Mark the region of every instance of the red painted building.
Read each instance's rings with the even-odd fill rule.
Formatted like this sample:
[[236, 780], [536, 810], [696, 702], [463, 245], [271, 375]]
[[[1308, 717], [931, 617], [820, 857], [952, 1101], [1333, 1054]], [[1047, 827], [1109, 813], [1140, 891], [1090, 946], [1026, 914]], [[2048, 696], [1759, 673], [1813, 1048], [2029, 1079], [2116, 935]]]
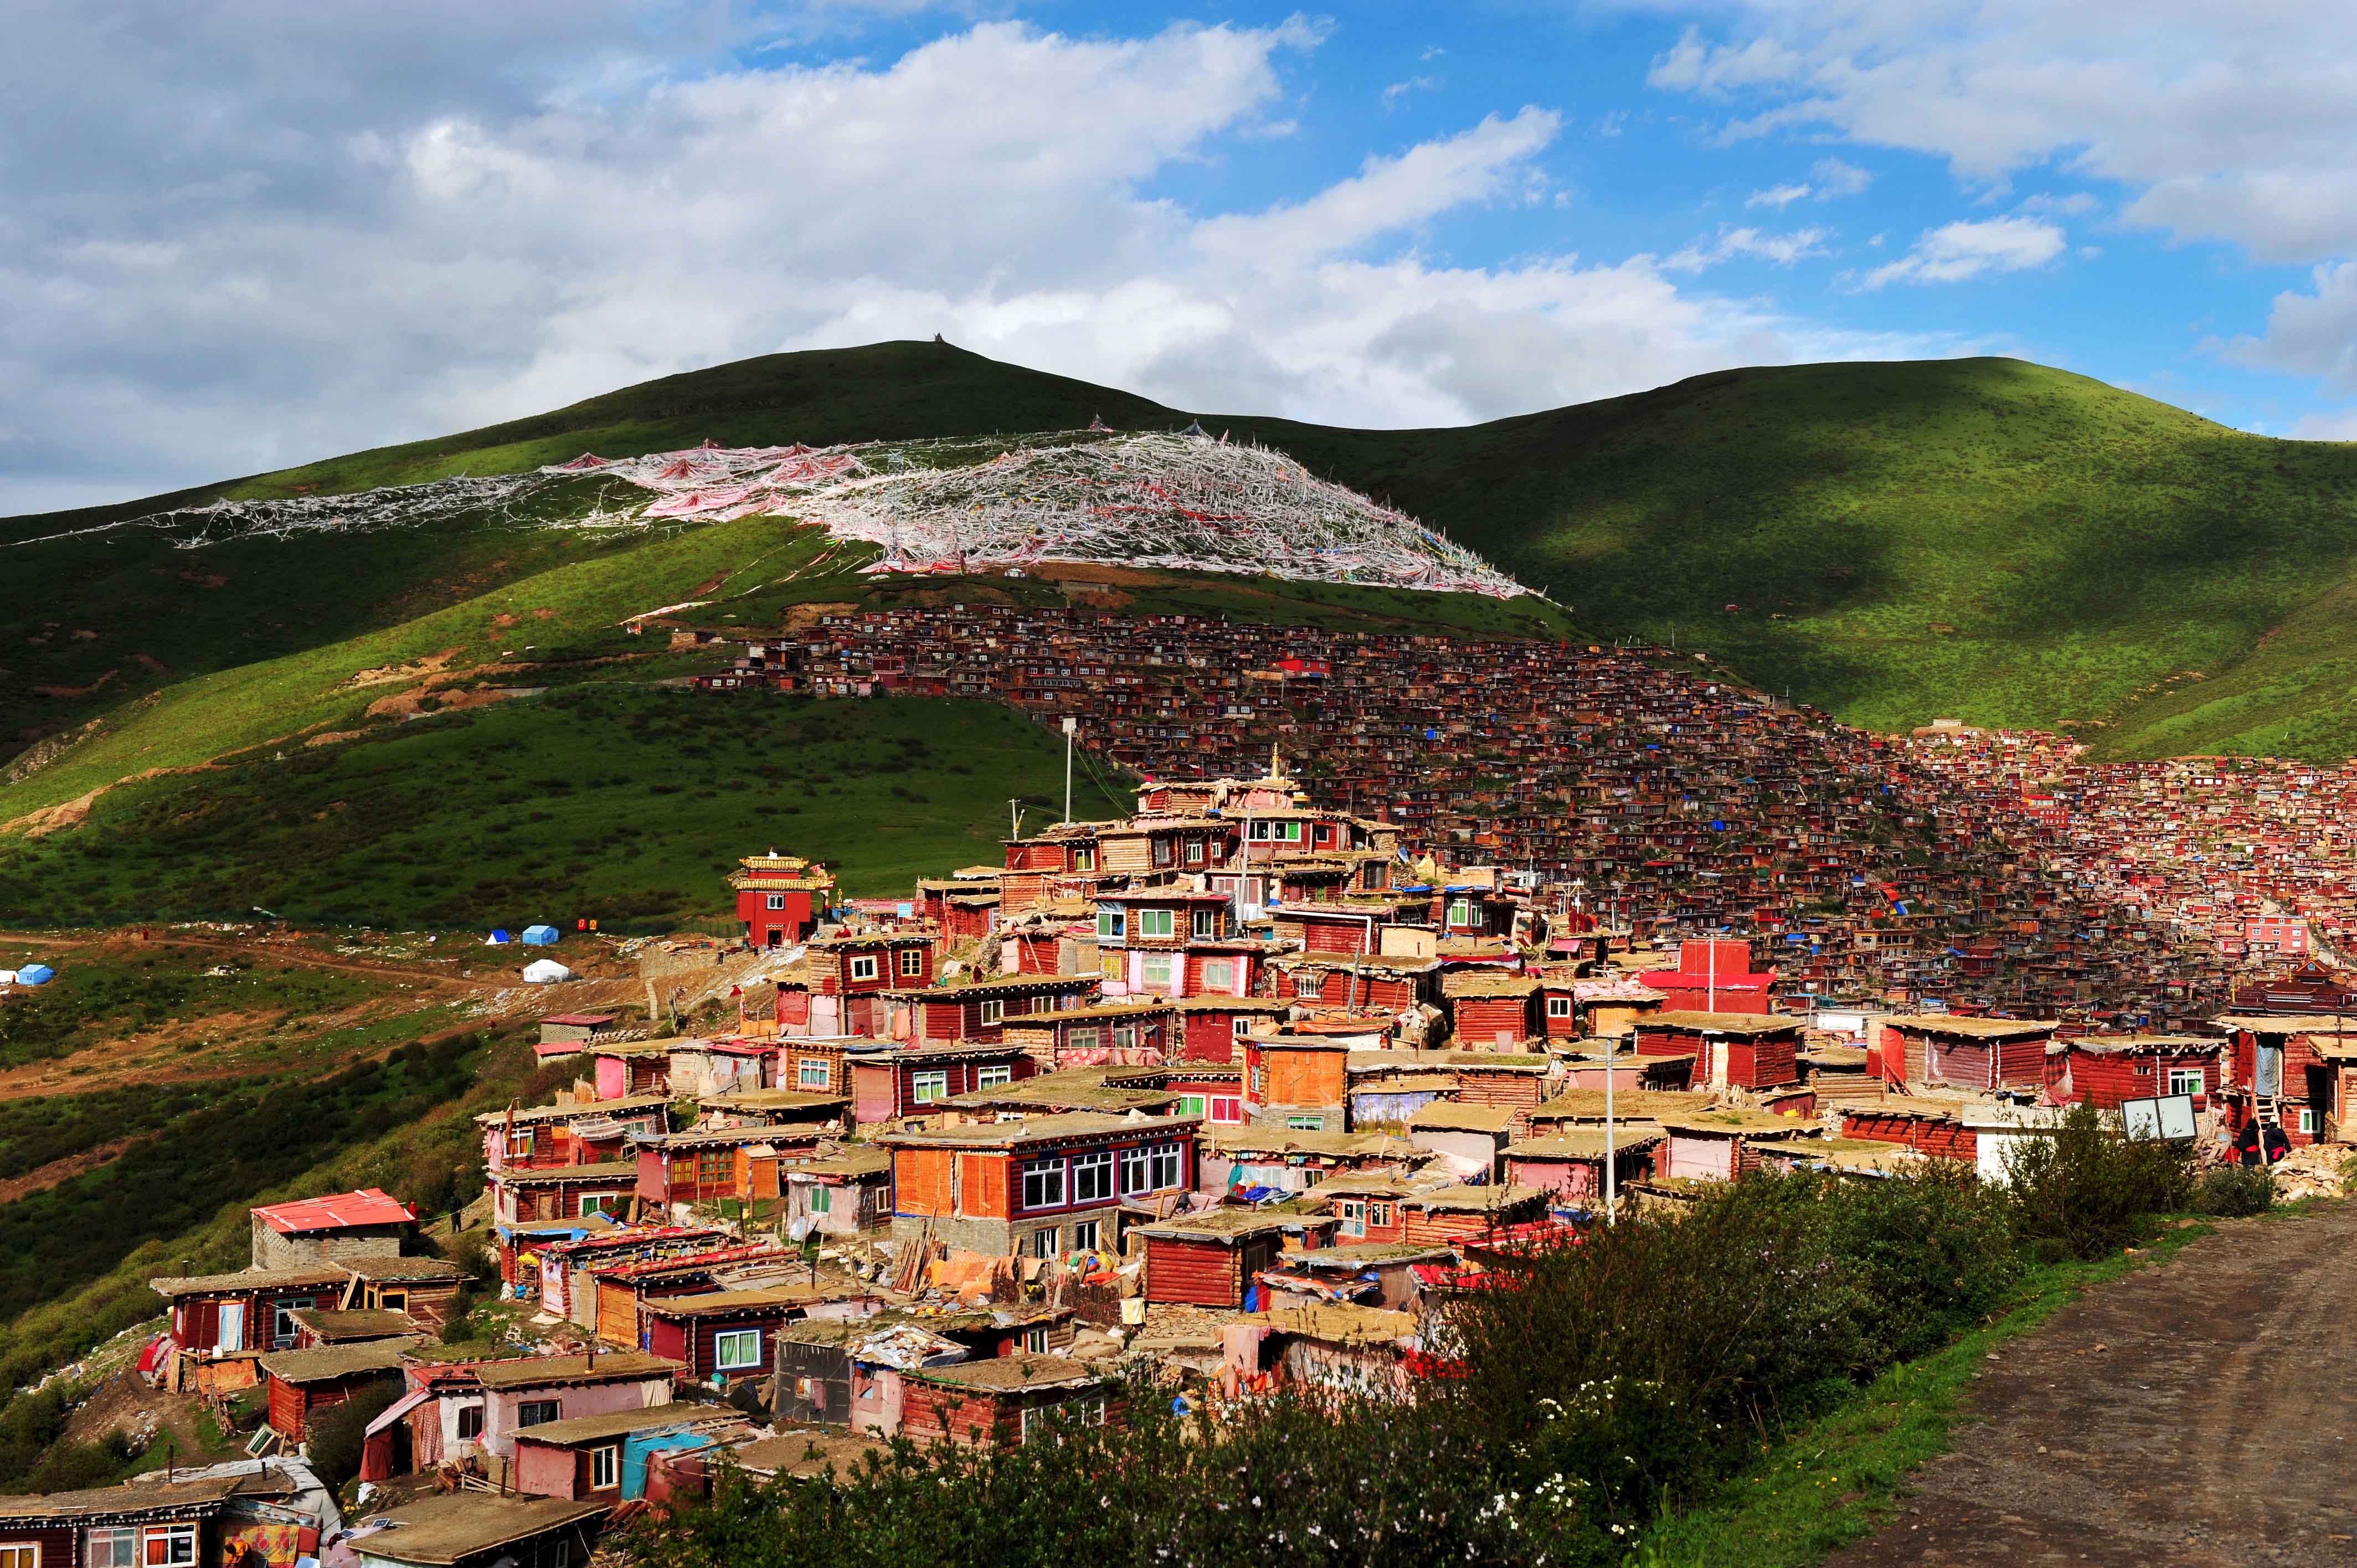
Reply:
[[1229, 1311], [1243, 1310], [1245, 1294], [1259, 1272], [1275, 1266], [1291, 1233], [1303, 1250], [1316, 1250], [1340, 1221], [1334, 1217], [1281, 1214], [1248, 1208], [1221, 1208], [1131, 1229], [1146, 1241], [1144, 1294], [1148, 1304], [1181, 1304]]
[[1747, 1014], [1665, 1011], [1640, 1017], [1634, 1028], [1635, 1052], [1640, 1058], [1693, 1058], [1684, 1087], [1717, 1090], [1738, 1087], [1753, 1090], [1798, 1081], [1798, 1051], [1803, 1026], [1798, 1021]]
[[1988, 1090], [2006, 1085], [2038, 1088], [2047, 1081], [2046, 1047], [2057, 1026], [2055, 1021], [2001, 1019], [1929, 1015], [1892, 1016], [1880, 1020], [1876, 1043], [1869, 1046], [1868, 1072], [1897, 1087], [1910, 1088], [1942, 1085], [1973, 1090]]
[[805, 940], [817, 927], [834, 893], [835, 880], [821, 865], [798, 857], [772, 854], [741, 858], [739, 870], [728, 879], [737, 895], [737, 916], [746, 941], [756, 947], [773, 948], [791, 946]]
[[1681, 945], [1677, 968], [1648, 972], [1639, 977], [1643, 985], [1664, 993], [1663, 1010], [1762, 1015], [1771, 1012], [1770, 993], [1775, 978], [1774, 971], [1752, 971], [1749, 945], [1742, 940], [1684, 940]]
[[2220, 1086], [2221, 1058], [2226, 1043], [2217, 1038], [2192, 1036], [2094, 1036], [2050, 1041], [2045, 1047], [2048, 1094], [2059, 1103], [2086, 1102], [2104, 1109], [2116, 1109], [2126, 1101], [2190, 1094], [2197, 1113], [2208, 1110]]

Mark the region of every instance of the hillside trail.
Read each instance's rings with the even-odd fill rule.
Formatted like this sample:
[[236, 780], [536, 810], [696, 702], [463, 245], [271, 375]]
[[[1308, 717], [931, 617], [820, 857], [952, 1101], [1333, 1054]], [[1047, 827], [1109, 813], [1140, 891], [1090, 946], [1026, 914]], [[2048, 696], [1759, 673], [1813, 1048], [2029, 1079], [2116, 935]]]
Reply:
[[2357, 1202], [2336, 1202], [2298, 1216], [2230, 1223], [2185, 1248], [2175, 1260], [2091, 1292], [1991, 1358], [1968, 1394], [1976, 1423], [1960, 1428], [1953, 1450], [1923, 1468], [1894, 1522], [1828, 1560], [1833, 1568], [2089, 1565], [2096, 1567], [2357, 1564], [2357, 1496], [2346, 1480], [2357, 1444], [2357, 1353], [2346, 1305], [2357, 1295]]

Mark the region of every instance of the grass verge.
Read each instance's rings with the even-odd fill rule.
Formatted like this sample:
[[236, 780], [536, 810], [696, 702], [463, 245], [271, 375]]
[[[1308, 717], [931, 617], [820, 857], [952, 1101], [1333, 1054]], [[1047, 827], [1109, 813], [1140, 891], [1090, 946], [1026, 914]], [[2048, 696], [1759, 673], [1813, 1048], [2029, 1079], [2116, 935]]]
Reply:
[[2078, 1295], [2142, 1267], [2161, 1264], [2215, 1227], [2203, 1223], [2171, 1228], [2146, 1248], [2089, 1262], [2072, 1262], [2040, 1266], [2029, 1273], [2005, 1313], [1938, 1352], [1893, 1367], [1824, 1416], [1765, 1448], [1755, 1466], [1729, 1478], [1712, 1498], [1658, 1521], [1639, 1539], [1630, 1561], [1640, 1568], [1697, 1568], [1738, 1562], [1749, 1568], [1804, 1568], [1878, 1528], [1893, 1516], [1909, 1474], [1949, 1448], [1968, 1385], [1991, 1351], [2038, 1326]]

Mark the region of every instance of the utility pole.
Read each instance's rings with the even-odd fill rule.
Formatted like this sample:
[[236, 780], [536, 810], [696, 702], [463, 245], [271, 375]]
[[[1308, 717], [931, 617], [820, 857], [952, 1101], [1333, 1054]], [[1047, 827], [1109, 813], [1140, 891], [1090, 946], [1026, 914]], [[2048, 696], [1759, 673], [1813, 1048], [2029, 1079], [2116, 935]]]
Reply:
[[1615, 1156], [1614, 1117], [1614, 1081], [1617, 1072], [1618, 1040], [1608, 1036], [1606, 1042], [1606, 1095], [1603, 1157], [1606, 1221], [1609, 1226], [1616, 1222], [1617, 1198], [1617, 1160]]
[[1062, 721], [1062, 731], [1067, 743], [1065, 766], [1063, 822], [1068, 825], [1072, 820], [1071, 808], [1073, 754], [1077, 726], [1077, 718], [1068, 714]]
[[1009, 800], [1010, 816], [1010, 839], [1019, 838], [1019, 798], [1014, 798]]

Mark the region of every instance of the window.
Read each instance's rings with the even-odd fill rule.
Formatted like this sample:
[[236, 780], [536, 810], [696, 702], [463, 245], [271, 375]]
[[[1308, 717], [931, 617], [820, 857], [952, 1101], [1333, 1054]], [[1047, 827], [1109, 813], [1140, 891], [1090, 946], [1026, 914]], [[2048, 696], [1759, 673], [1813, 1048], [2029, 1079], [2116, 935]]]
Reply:
[[[137, 1530], [130, 1526], [91, 1529], [87, 1537], [85, 1568], [138, 1568]], [[0, 1568], [19, 1568], [19, 1563], [0, 1554]], [[27, 1562], [37, 1563], [37, 1557]]]
[[1071, 869], [1076, 872], [1086, 872], [1092, 871], [1094, 866], [1094, 856], [1092, 848], [1076, 848], [1071, 851]]
[[898, 956], [898, 972], [903, 977], [920, 977], [924, 970], [924, 950], [918, 948], [908, 948], [900, 950]]
[[1254, 822], [1249, 826], [1248, 838], [1256, 841], [1265, 841], [1270, 837], [1270, 824], [1264, 822]]
[[1116, 1049], [1129, 1049], [1136, 1044], [1136, 1031], [1134, 1026], [1117, 1025], [1111, 1029], [1111, 1045]]
[[2204, 1072], [2200, 1067], [2170, 1067], [2167, 1079], [2167, 1092], [2170, 1095], [2185, 1095], [2199, 1096], [2205, 1092]]
[[761, 1365], [760, 1331], [758, 1327], [721, 1331], [715, 1335], [715, 1367], [721, 1371], [738, 1371], [758, 1369]]
[[823, 1059], [813, 1060], [805, 1058], [799, 1061], [797, 1070], [797, 1086], [805, 1090], [827, 1090], [832, 1085], [831, 1065]]
[[459, 1406], [456, 1412], [457, 1440], [462, 1443], [475, 1440], [480, 1437], [484, 1423], [484, 1406], [478, 1402]]
[[1469, 899], [1453, 899], [1448, 905], [1448, 924], [1454, 927], [1469, 926], [1472, 922], [1472, 908]]
[[816, 1215], [831, 1214], [833, 1189], [823, 1184], [813, 1184], [806, 1187], [808, 1212]]
[[1099, 958], [1101, 973], [1104, 978], [1119, 980], [1124, 977], [1124, 961], [1122, 949], [1107, 949], [1100, 951]]
[[1072, 1249], [1077, 1251], [1094, 1251], [1100, 1247], [1101, 1226], [1099, 1221], [1090, 1220], [1078, 1223], [1072, 1229]]
[[619, 1445], [610, 1444], [593, 1448], [590, 1453], [591, 1467], [590, 1486], [593, 1490], [611, 1489], [619, 1486]]
[[1250, 1029], [1250, 1018], [1245, 1015], [1236, 1015], [1232, 1020], [1232, 1035], [1238, 1039], [1245, 1038]]
[[911, 1100], [913, 1103], [922, 1105], [935, 1102], [948, 1096], [948, 1074], [946, 1069], [920, 1070], [911, 1074]]
[[980, 1026], [985, 1028], [996, 1027], [1002, 1026], [1006, 1012], [1006, 1004], [1002, 999], [983, 1000], [978, 1004]]
[[1305, 973], [1295, 976], [1295, 992], [1297, 996], [1303, 999], [1317, 1000], [1321, 998], [1324, 981], [1323, 975], [1315, 973]]
[[1148, 939], [1171, 937], [1174, 933], [1174, 912], [1167, 908], [1143, 908], [1138, 913], [1138, 929], [1140, 937]]
[[[1182, 1095], [1178, 1101], [1177, 1113], [1181, 1116], [1204, 1117], [1208, 1111], [1208, 1101], [1206, 1096], [1200, 1094]], [[1134, 1190], [1125, 1184], [1125, 1190]]]
[[193, 1523], [146, 1526], [144, 1531], [144, 1563], [150, 1568], [164, 1568], [167, 1565], [192, 1565], [196, 1563], [198, 1526]]
[[1274, 836], [1292, 843], [1299, 843], [1303, 836], [1301, 822], [1295, 821], [1275, 825], [1277, 830]]
[[1101, 1042], [1101, 1032], [1095, 1026], [1075, 1027], [1070, 1030], [1067, 1036], [1067, 1047], [1074, 1051], [1092, 1050], [1098, 1047]]
[[771, 911], [782, 911], [785, 908], [785, 896], [780, 893], [772, 893], [766, 896], [765, 908]]
[[1166, 994], [1173, 988], [1174, 961], [1170, 953], [1146, 954], [1141, 962], [1141, 983], [1146, 990]]
[[390, 1311], [406, 1311], [406, 1290], [382, 1290], [376, 1293], [375, 1306], [380, 1309]]
[[1059, 1230], [1057, 1227], [1050, 1226], [1033, 1232], [1029, 1239], [1031, 1255], [1042, 1259], [1055, 1257], [1058, 1251]]
[[556, 1400], [522, 1402], [518, 1407], [516, 1426], [518, 1430], [553, 1423], [560, 1419], [560, 1406]]
[[1155, 1189], [1171, 1188], [1181, 1185], [1182, 1148], [1178, 1144], [1161, 1144], [1152, 1148], [1152, 1179]]
[[1009, 1085], [1013, 1080], [1013, 1069], [1010, 1063], [979, 1067], [975, 1073], [975, 1087], [980, 1089]]
[[1568, 1019], [1573, 1015], [1573, 998], [1563, 995], [1548, 995], [1546, 999], [1546, 1015], [1549, 1018]]
[[1073, 1155], [1070, 1165], [1072, 1199], [1076, 1203], [1094, 1203], [1106, 1201], [1114, 1197], [1114, 1157], [1108, 1150]]
[[1286, 1125], [1289, 1130], [1314, 1131], [1322, 1131], [1324, 1127], [1324, 1116], [1320, 1114], [1296, 1114], [1287, 1116]]
[[1103, 1395], [1092, 1395], [1055, 1404], [1028, 1406], [1022, 1409], [1019, 1419], [1021, 1442], [1028, 1443], [1039, 1438], [1050, 1436], [1061, 1425], [1081, 1425], [1103, 1426], [1105, 1423], [1106, 1402]]
[[[319, 1304], [313, 1296], [282, 1298], [277, 1301], [274, 1316], [274, 1338], [280, 1346], [290, 1345], [297, 1336], [299, 1326], [292, 1317], [293, 1312], [313, 1308]], [[0, 1560], [0, 1568], [8, 1568], [5, 1560]]]
[[1065, 1168], [1062, 1159], [1045, 1159], [1025, 1163], [1022, 1176], [1023, 1206], [1027, 1208], [1056, 1208], [1063, 1206], [1065, 1199]]
[[1023, 1348], [1028, 1354], [1045, 1354], [1049, 1351], [1050, 1344], [1049, 1328], [1043, 1325], [1028, 1327], [1023, 1334]]
[[1365, 1219], [1370, 1227], [1386, 1227], [1393, 1223], [1392, 1205], [1386, 1201], [1372, 1200], [1366, 1204]]
[[625, 1204], [621, 1194], [584, 1194], [579, 1197], [577, 1212], [582, 1217], [607, 1215], [619, 1210]]
[[1122, 940], [1125, 934], [1125, 913], [1118, 908], [1100, 908], [1097, 918], [1097, 932], [1100, 941]]
[[1190, 840], [1186, 843], [1185, 857], [1189, 865], [1200, 864], [1204, 860], [1205, 847], [1200, 840]]
[[852, 982], [875, 981], [878, 975], [878, 960], [874, 954], [853, 956], [849, 961], [849, 975]]
[[1202, 987], [1208, 992], [1232, 993], [1234, 988], [1234, 960], [1223, 959], [1205, 959], [1201, 968]]
[[1152, 1187], [1151, 1165], [1149, 1153], [1144, 1146], [1132, 1146], [1120, 1152], [1120, 1190], [1124, 1196], [1134, 1195], [1150, 1191]]
[[1240, 1097], [1234, 1096], [1213, 1096], [1211, 1101], [1211, 1120], [1214, 1124], [1237, 1123], [1243, 1120]]
[[2313, 1107], [2302, 1106], [2298, 1111], [2297, 1131], [2303, 1135], [2314, 1135], [2317, 1131], [2317, 1113]]
[[1192, 936], [1199, 940], [1213, 940], [1218, 934], [1218, 911], [1212, 908], [1197, 908], [1192, 912]]
[[1340, 1229], [1342, 1233], [1352, 1236], [1363, 1236], [1365, 1232], [1364, 1205], [1356, 1199], [1344, 1198], [1335, 1201], [1335, 1211], [1340, 1221]]
[[1169, 840], [1157, 838], [1153, 841], [1153, 864], [1157, 866], [1167, 866], [1172, 864], [1174, 859], [1174, 852], [1172, 844]]

